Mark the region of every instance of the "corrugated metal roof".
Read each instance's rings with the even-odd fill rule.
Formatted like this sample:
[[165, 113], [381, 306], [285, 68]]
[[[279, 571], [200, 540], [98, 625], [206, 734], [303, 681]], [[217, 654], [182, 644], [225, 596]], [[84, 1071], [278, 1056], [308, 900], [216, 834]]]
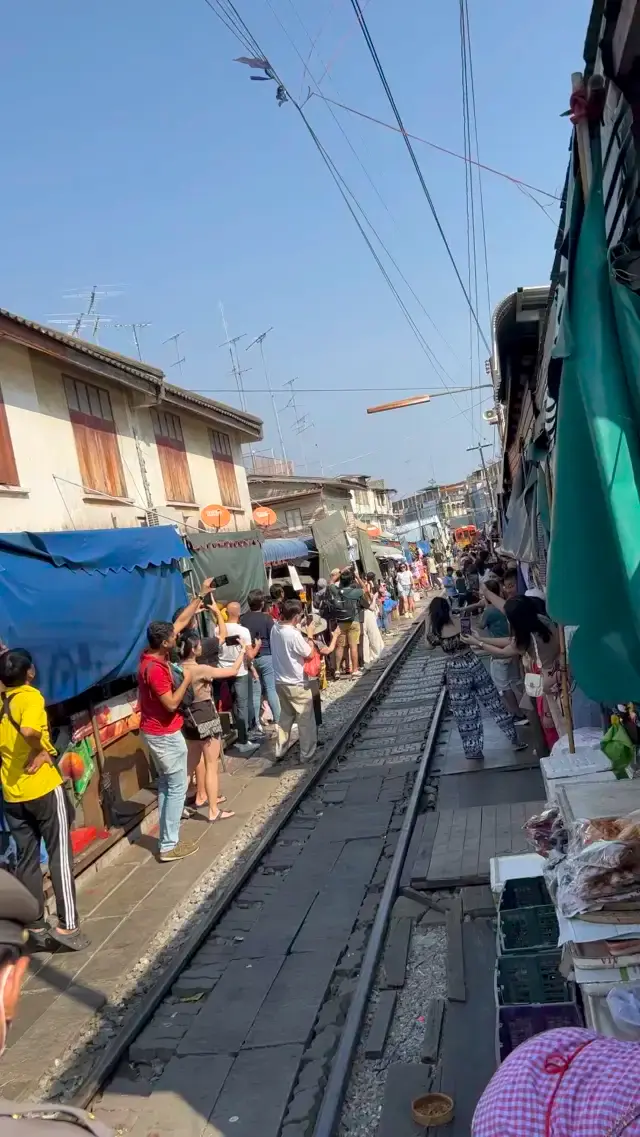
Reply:
[[241, 429], [246, 430], [251, 437], [257, 440], [262, 439], [262, 420], [258, 417], [225, 404], [166, 382], [164, 372], [160, 369], [57, 330], [0, 308], [0, 316], [21, 327], [26, 328], [78, 353], [105, 363], [124, 373], [153, 384], [157, 388], [162, 388], [162, 395], [178, 402], [192, 404], [205, 410], [214, 411], [226, 420], [231, 420]]

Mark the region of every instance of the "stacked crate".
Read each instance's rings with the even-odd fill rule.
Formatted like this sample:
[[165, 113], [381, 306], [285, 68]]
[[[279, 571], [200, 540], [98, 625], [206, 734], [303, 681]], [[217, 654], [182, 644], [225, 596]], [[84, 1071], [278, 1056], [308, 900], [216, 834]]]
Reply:
[[542, 876], [505, 880], [498, 899], [497, 957], [496, 969], [497, 1051], [498, 1062], [502, 1062], [518, 1045], [540, 1032], [561, 1027], [583, 1025], [575, 997], [575, 986], [562, 975], [559, 968], [561, 955], [558, 945], [558, 924], [555, 910]]

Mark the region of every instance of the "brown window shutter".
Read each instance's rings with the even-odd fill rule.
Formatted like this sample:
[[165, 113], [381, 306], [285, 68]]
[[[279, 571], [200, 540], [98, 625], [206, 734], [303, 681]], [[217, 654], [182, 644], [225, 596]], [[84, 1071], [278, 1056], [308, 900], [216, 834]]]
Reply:
[[70, 418], [72, 425], [83, 487], [88, 491], [93, 491], [115, 497], [126, 497], [127, 493], [109, 392], [65, 375], [64, 382]]
[[152, 407], [151, 415], [162, 474], [165, 493], [167, 501], [172, 502], [195, 503], [188, 461], [179, 417]]
[[237, 481], [230, 438], [226, 433], [209, 430], [210, 442], [220, 493], [220, 501], [222, 505], [241, 508], [241, 501]]
[[19, 482], [13, 447], [2, 393], [0, 390], [0, 483], [4, 485], [19, 486]]

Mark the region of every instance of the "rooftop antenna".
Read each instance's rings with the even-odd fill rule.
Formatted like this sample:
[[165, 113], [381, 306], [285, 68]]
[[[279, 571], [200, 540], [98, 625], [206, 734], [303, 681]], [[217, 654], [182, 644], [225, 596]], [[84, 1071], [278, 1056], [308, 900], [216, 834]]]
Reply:
[[131, 330], [137, 354], [139, 360], [142, 361], [142, 355], [138, 332], [140, 330], [151, 326], [151, 322], [133, 322], [127, 323], [121, 322], [113, 323], [115, 328]]
[[245, 337], [247, 333], [243, 333], [233, 338], [229, 338], [229, 331], [223, 307], [222, 301], [219, 301], [220, 314], [226, 339], [219, 347], [228, 347], [232, 366], [232, 372], [235, 378], [239, 396], [242, 411], [247, 411], [246, 401], [242, 378], [243, 371], [240, 367], [238, 358], [237, 347], [238, 341]]
[[[239, 362], [237, 344], [241, 339], [246, 337], [246, 333], [242, 333], [236, 337], [230, 338], [222, 301], [219, 301], [220, 313], [226, 339], [219, 347], [228, 347], [232, 366], [232, 372], [235, 378], [240, 401], [241, 409], [246, 412], [247, 408], [242, 376], [247, 369], [242, 369]], [[252, 467], [253, 472], [255, 473], [255, 454], [252, 442], [249, 447]]]
[[280, 443], [282, 458], [285, 463], [287, 462], [287, 457], [283, 437], [280, 419], [274, 392], [272, 388], [266, 362], [264, 351], [264, 341], [269, 332], [273, 330], [273, 326], [269, 328], [259, 335], [246, 347], [246, 351], [257, 344], [259, 346], [267, 388], [270, 395], [275, 420]]
[[100, 325], [112, 323], [114, 318], [94, 312], [92, 315], [82, 314], [78, 316], [72, 313], [59, 313], [47, 318], [47, 324], [64, 326], [73, 338], [78, 338], [85, 328], [90, 329], [88, 336], [99, 346], [98, 336]]
[[174, 367], [178, 367], [181, 381], [183, 376], [182, 364], [185, 362], [185, 356], [180, 356], [179, 344], [178, 343], [180, 336], [186, 333], [182, 331], [167, 338], [163, 343], [163, 345], [173, 342], [175, 346], [176, 358], [174, 362], [169, 366]]
[[[301, 435], [314, 426], [307, 414], [299, 415], [294, 385], [298, 380], [298, 376], [292, 379], [284, 382], [284, 386], [289, 388], [291, 393], [291, 397], [283, 409], [292, 408], [294, 415], [293, 429], [297, 435]], [[301, 452], [303, 465], [308, 473], [308, 464], [303, 440], [301, 439]]]
[[[95, 284], [84, 289], [71, 290], [63, 294], [65, 299], [75, 299], [83, 301], [83, 310], [76, 316], [71, 333], [74, 336], [78, 336], [87, 318], [94, 317], [94, 322], [98, 315], [98, 305], [104, 298], [123, 294], [122, 286], [100, 286]], [[101, 319], [94, 323], [93, 338], [97, 341], [96, 337]], [[105, 320], [111, 320], [113, 317], [105, 317]]]

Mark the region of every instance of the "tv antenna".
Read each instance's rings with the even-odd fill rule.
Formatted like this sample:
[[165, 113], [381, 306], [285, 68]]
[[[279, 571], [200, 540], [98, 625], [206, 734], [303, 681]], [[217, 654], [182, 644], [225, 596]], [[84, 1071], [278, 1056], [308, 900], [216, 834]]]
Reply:
[[[246, 337], [246, 332], [232, 338], [229, 335], [229, 331], [222, 302], [220, 301], [219, 306], [223, 327], [226, 339], [219, 347], [228, 347], [231, 363], [232, 371], [237, 385], [241, 409], [246, 412], [247, 408], [242, 376], [244, 372], [239, 363], [237, 344], [241, 339]], [[253, 455], [253, 448], [251, 452]]]
[[169, 365], [172, 367], [177, 367], [178, 369], [182, 381], [183, 375], [182, 365], [185, 361], [186, 357], [180, 355], [179, 342], [179, 338], [186, 333], [182, 331], [167, 338], [163, 343], [163, 346], [173, 341], [175, 348], [176, 358], [174, 362]]
[[131, 330], [137, 354], [139, 360], [142, 361], [142, 355], [138, 332], [140, 330], [151, 326], [151, 322], [132, 322], [128, 323], [124, 322], [117, 322], [113, 324], [115, 328]]
[[98, 307], [101, 301], [106, 297], [121, 295], [124, 289], [120, 286], [100, 286], [95, 284], [84, 289], [71, 290], [63, 294], [65, 299], [83, 301], [82, 311], [75, 317], [71, 333], [74, 336], [78, 336], [89, 318], [93, 318], [93, 338], [97, 341], [96, 337], [101, 322], [111, 321], [114, 317], [104, 317], [98, 314]]
[[281, 425], [274, 392], [272, 388], [266, 362], [264, 351], [264, 341], [266, 337], [274, 327], [270, 327], [259, 335], [246, 347], [246, 351], [250, 350], [254, 345], [259, 345], [263, 368], [267, 387], [271, 401], [280, 443], [282, 458], [285, 463], [287, 462], [287, 457], [283, 437]]

